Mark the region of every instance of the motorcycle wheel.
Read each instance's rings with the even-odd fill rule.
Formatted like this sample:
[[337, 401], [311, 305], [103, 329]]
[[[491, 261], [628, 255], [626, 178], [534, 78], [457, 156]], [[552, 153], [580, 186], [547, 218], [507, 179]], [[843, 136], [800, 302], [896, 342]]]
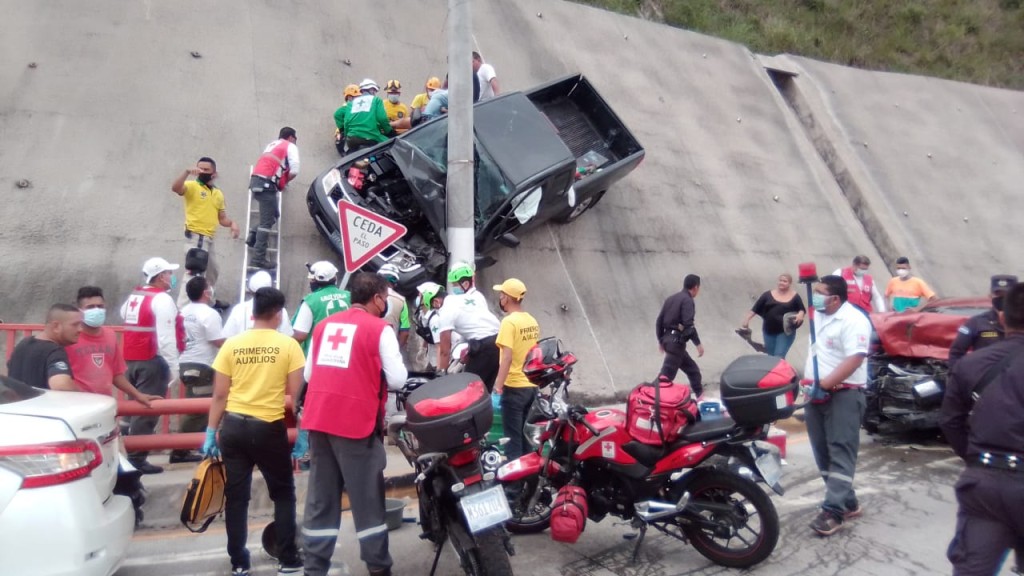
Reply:
[[[512, 514], [512, 518], [506, 521], [505, 526], [509, 532], [516, 534], [527, 534], [540, 533], [549, 527], [550, 523], [552, 508], [557, 491], [545, 478], [537, 477], [506, 486], [506, 493], [509, 497], [509, 503]], [[535, 493], [538, 501], [530, 510], [524, 510]]]
[[449, 540], [459, 559], [464, 573], [468, 576], [512, 576], [513, 572], [507, 551], [505, 547], [503, 530], [500, 525], [489, 528], [480, 532], [475, 535], [476, 546], [472, 548], [466, 545], [472, 540], [459, 522], [451, 522], [448, 527]]
[[[682, 525], [683, 531], [699, 553], [719, 565], [736, 568], [746, 568], [762, 562], [775, 550], [780, 532], [780, 527], [777, 512], [769, 496], [754, 482], [721, 470], [706, 470], [698, 472], [685, 488], [692, 495], [686, 510], [691, 523]], [[701, 504], [703, 503], [719, 508], [724, 504], [729, 507], [727, 513]]]

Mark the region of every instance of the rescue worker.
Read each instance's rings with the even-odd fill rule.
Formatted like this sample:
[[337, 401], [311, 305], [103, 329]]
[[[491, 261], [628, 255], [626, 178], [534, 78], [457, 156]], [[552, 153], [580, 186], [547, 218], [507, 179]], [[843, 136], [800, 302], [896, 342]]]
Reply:
[[1016, 275], [996, 275], [991, 277], [990, 286], [990, 297], [993, 305], [991, 309], [981, 314], [971, 317], [958, 329], [957, 334], [950, 348], [948, 362], [950, 373], [959, 361], [972, 350], [979, 350], [1002, 340], [1004, 336], [1004, 330], [999, 318], [999, 313], [1005, 295], [1008, 289], [1019, 281]]
[[[185, 287], [190, 303], [181, 309], [185, 333], [185, 348], [179, 359], [180, 381], [185, 390], [185, 398], [211, 398], [213, 393], [214, 375], [213, 364], [219, 349], [224, 342], [222, 317], [219, 312], [211, 307], [213, 300], [213, 288], [205, 277], [193, 277]], [[207, 414], [188, 414], [181, 417], [180, 432], [185, 433], [203, 432], [207, 426]], [[168, 461], [172, 463], [201, 461], [202, 456], [190, 450], [173, 450]]]
[[959, 507], [955, 534], [946, 553], [954, 567], [953, 576], [991, 575], [998, 573], [1008, 550], [1015, 549], [1019, 569], [1024, 558], [1024, 417], [1024, 322], [1024, 284], [1014, 282], [1003, 295], [1003, 304], [998, 314], [1005, 325], [1005, 339], [963, 358], [952, 371], [946, 387], [941, 413], [941, 427], [952, 448], [967, 464], [955, 487]]
[[376, 272], [388, 282], [388, 308], [385, 319], [398, 336], [400, 349], [404, 350], [410, 335], [411, 325], [407, 300], [395, 289], [400, 277], [399, 269], [394, 264], [386, 263]]
[[[177, 304], [180, 309], [189, 303], [184, 287], [190, 278], [198, 274], [203, 275], [208, 279], [211, 285], [215, 285], [218, 278], [218, 268], [214, 259], [213, 242], [218, 224], [230, 229], [232, 239], [238, 239], [240, 232], [237, 223], [227, 216], [223, 192], [213, 182], [217, 176], [216, 163], [211, 157], [201, 157], [193, 168], [188, 168], [171, 183], [171, 191], [183, 198], [185, 216], [184, 235], [186, 239], [185, 249], [186, 269], [181, 282], [182, 286], [177, 298]], [[192, 176], [195, 180], [187, 180]]]
[[522, 370], [529, 352], [538, 342], [540, 335], [539, 325], [534, 317], [523, 310], [522, 302], [527, 290], [523, 282], [515, 278], [509, 278], [499, 285], [492, 286], [499, 293], [498, 306], [506, 315], [501, 322], [496, 342], [500, 355], [499, 368], [493, 391], [501, 396], [500, 404], [505, 437], [510, 438], [504, 453], [510, 461], [524, 455], [528, 446], [524, 433], [527, 414], [537, 394], [537, 386], [530, 382]]
[[453, 346], [451, 334], [456, 333], [470, 345], [466, 357], [465, 371], [479, 376], [486, 386], [489, 394], [493, 389], [498, 372], [499, 356], [496, 340], [500, 325], [499, 321], [489, 309], [485, 297], [476, 289], [474, 279], [475, 274], [472, 266], [464, 262], [457, 262], [452, 267], [447, 278], [452, 287], [451, 292], [444, 299], [439, 314], [439, 341], [438, 364], [440, 370], [446, 370], [450, 363]]
[[273, 269], [276, 264], [267, 258], [268, 239], [278, 219], [279, 192], [285, 190], [287, 184], [300, 173], [300, 160], [296, 132], [293, 128], [285, 126], [279, 132], [279, 137], [267, 145], [253, 168], [249, 186], [252, 197], [259, 205], [260, 217], [258, 227], [253, 238], [253, 231], [249, 231], [249, 242], [254, 251], [249, 263], [252, 267], [263, 269]]
[[344, 100], [344, 104], [335, 111], [334, 116], [336, 126], [335, 141], [335, 145], [338, 152], [341, 156], [345, 156], [348, 152], [346, 148], [344, 134], [342, 133], [344, 113], [352, 99], [358, 97], [361, 93], [357, 84], [350, 84], [345, 87], [343, 94]]
[[360, 96], [356, 97], [346, 106], [339, 109], [341, 116], [340, 122], [336, 115], [336, 121], [345, 138], [348, 154], [352, 153], [384, 141], [394, 136], [395, 132], [390, 123], [383, 101], [376, 95], [380, 88], [372, 79], [366, 79], [359, 84]]
[[422, 120], [423, 113], [434, 91], [441, 88], [441, 80], [437, 77], [431, 77], [425, 82], [425, 92], [418, 94], [414, 97], [411, 104], [411, 116], [412, 126], [417, 126]]
[[[807, 430], [816, 464], [825, 482], [826, 493], [820, 511], [809, 527], [820, 536], [829, 536], [840, 530], [847, 521], [863, 515], [853, 485], [860, 440], [860, 428], [866, 405], [867, 364], [866, 359], [872, 327], [869, 318], [847, 300], [848, 281], [840, 276], [824, 276], [813, 288], [812, 302], [815, 312], [814, 324], [818, 370], [818, 390], [805, 410]], [[814, 375], [814, 353], [808, 353], [804, 374]]]
[[402, 363], [395, 334], [383, 318], [387, 309], [387, 282], [377, 274], [358, 272], [351, 279], [352, 308], [329, 316], [315, 328], [305, 375], [308, 387], [301, 427], [309, 432], [311, 466], [302, 532], [305, 552], [305, 575], [322, 576], [328, 574], [340, 527], [341, 513], [339, 502], [343, 490], [348, 491], [361, 558], [372, 576], [390, 575], [393, 562], [388, 550], [388, 532], [385, 520], [384, 475], [386, 456], [383, 441], [383, 421], [386, 386], [397, 389], [405, 383], [408, 372]]
[[[433, 282], [424, 282], [417, 286], [418, 291], [416, 320], [417, 326], [417, 333], [426, 344], [426, 367], [428, 371], [435, 370], [439, 367], [438, 360], [438, 345], [440, 340], [439, 331], [439, 311], [446, 295], [445, 287]], [[452, 332], [453, 348], [458, 345], [458, 335]]]
[[[239, 334], [250, 328], [254, 325], [253, 305], [253, 299], [251, 299], [239, 303], [232, 307], [223, 328], [222, 335], [226, 338]], [[273, 280], [267, 271], [262, 270], [252, 274], [247, 283], [248, 292], [253, 295], [261, 288], [273, 286]], [[277, 331], [287, 336], [293, 336], [292, 326], [288, 319], [288, 312], [285, 307], [281, 321], [277, 327]]]
[[836, 270], [832, 275], [841, 276], [847, 283], [848, 301], [852, 304], [866, 313], [879, 312], [886, 312], [885, 300], [880, 293], [871, 274], [866, 273], [870, 266], [870, 259], [865, 255], [856, 255], [851, 266]]
[[[146, 283], [135, 288], [119, 311], [124, 321], [123, 353], [127, 366], [126, 374], [130, 383], [143, 394], [165, 397], [170, 383], [177, 378], [179, 355], [184, 349], [184, 329], [183, 322], [173, 299], [167, 292], [174, 289], [177, 279], [174, 273], [180, 266], [168, 262], [162, 258], [154, 257], [144, 263], [142, 270]], [[128, 435], [148, 435], [153, 433], [159, 420], [159, 416], [133, 416], [128, 418]], [[163, 469], [147, 462], [148, 451], [130, 452], [128, 459], [134, 467], [144, 474], [161, 473]]]
[[248, 576], [251, 566], [249, 552], [246, 547], [248, 532], [248, 513], [253, 469], [258, 468], [267, 486], [267, 492], [274, 505], [274, 520], [279, 575], [302, 573], [302, 564], [296, 541], [296, 495], [285, 416], [286, 394], [295, 397], [301, 385], [305, 360], [297, 341], [274, 330], [284, 316], [285, 295], [275, 288], [265, 287], [256, 291], [253, 300], [254, 326], [241, 334], [228, 338], [222, 346], [213, 363], [215, 373], [213, 398], [209, 412], [209, 424], [202, 450], [205, 455], [215, 456], [222, 453], [226, 476], [224, 491], [227, 547], [234, 576]]
[[383, 103], [391, 126], [398, 135], [412, 128], [409, 107], [401, 102], [401, 83], [397, 80], [389, 80], [386, 84], [385, 91], [386, 97]]
[[692, 393], [698, 398], [703, 396], [702, 375], [699, 367], [686, 350], [686, 343], [692, 341], [696, 346], [698, 357], [703, 357], [704, 349], [694, 324], [695, 316], [695, 300], [700, 290], [701, 280], [698, 275], [690, 274], [684, 278], [683, 290], [666, 299], [656, 321], [656, 334], [661, 352], [665, 355], [660, 374], [672, 382], [680, 369], [687, 376]]

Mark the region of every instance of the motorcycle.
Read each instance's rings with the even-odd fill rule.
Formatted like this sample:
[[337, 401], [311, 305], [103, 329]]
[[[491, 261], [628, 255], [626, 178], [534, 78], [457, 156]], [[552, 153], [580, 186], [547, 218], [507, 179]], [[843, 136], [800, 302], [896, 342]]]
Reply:
[[722, 396], [730, 416], [698, 421], [682, 428], [680, 439], [668, 445], [655, 446], [638, 442], [628, 434], [626, 412], [605, 407], [594, 411], [566, 402], [574, 356], [557, 348], [548, 354], [545, 362], [528, 363], [524, 372], [550, 381], [552, 388], [535, 401], [536, 410], [527, 417], [540, 427], [537, 450], [500, 466], [496, 477], [506, 488], [513, 517], [504, 524], [510, 532], [524, 534], [541, 532], [551, 526], [553, 506], [563, 488], [580, 487], [585, 494], [585, 517], [597, 522], [610, 514], [630, 522], [639, 533], [631, 556], [635, 564], [648, 529], [652, 527], [679, 540], [690, 543], [703, 555], [719, 565], [741, 568], [753, 566], [767, 558], [775, 549], [780, 533], [778, 514], [768, 494], [757, 483], [763, 483], [782, 496], [779, 448], [765, 441], [771, 422], [792, 415], [798, 387], [796, 372], [783, 360], [762, 355], [743, 356], [732, 363], [722, 376]]
[[477, 375], [460, 373], [434, 378], [432, 374], [411, 377], [397, 395], [399, 407], [405, 410], [393, 416], [388, 424], [388, 432], [416, 472], [415, 484], [419, 502], [419, 522], [423, 538], [434, 544], [435, 554], [430, 574], [434, 575], [445, 541], [450, 542], [458, 557], [464, 574], [474, 576], [503, 576], [513, 574], [509, 558], [514, 553], [510, 538], [502, 523], [512, 516], [503, 489], [494, 481], [498, 452], [482, 443], [493, 417], [490, 397]]
[[899, 361], [885, 357], [873, 357], [869, 366], [870, 373], [869, 384], [866, 390], [866, 407], [862, 425], [871, 434], [903, 434], [915, 432], [934, 433], [939, 429], [940, 410], [948, 374], [948, 367], [945, 361], [928, 359], [916, 361]]

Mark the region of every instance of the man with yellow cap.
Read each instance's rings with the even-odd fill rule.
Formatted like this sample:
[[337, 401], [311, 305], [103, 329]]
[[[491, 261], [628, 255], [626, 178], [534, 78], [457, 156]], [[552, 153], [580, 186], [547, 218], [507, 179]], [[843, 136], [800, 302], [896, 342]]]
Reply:
[[499, 293], [499, 307], [507, 315], [502, 319], [496, 341], [500, 355], [498, 375], [495, 381], [494, 392], [501, 395], [501, 407], [505, 436], [510, 439], [504, 450], [509, 460], [518, 458], [525, 453], [524, 428], [527, 414], [536, 396], [537, 387], [528, 380], [523, 371], [523, 366], [529, 351], [536, 345], [540, 335], [539, 325], [534, 317], [522, 309], [522, 301], [526, 292], [526, 285], [518, 279], [510, 278], [492, 288]]

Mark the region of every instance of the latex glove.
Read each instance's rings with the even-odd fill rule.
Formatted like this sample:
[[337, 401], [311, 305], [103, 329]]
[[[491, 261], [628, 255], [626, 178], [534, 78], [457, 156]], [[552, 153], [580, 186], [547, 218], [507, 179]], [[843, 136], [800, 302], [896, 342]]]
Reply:
[[305, 456], [309, 449], [308, 438], [308, 430], [299, 430], [291, 455], [292, 458], [298, 460]]
[[216, 434], [217, 430], [211, 427], [207, 427], [206, 432], [206, 437], [203, 445], [201, 451], [206, 457], [220, 457], [220, 451], [217, 444]]
[[500, 412], [501, 406], [501, 394], [496, 392], [491, 394], [491, 399], [492, 407], [494, 412]]

